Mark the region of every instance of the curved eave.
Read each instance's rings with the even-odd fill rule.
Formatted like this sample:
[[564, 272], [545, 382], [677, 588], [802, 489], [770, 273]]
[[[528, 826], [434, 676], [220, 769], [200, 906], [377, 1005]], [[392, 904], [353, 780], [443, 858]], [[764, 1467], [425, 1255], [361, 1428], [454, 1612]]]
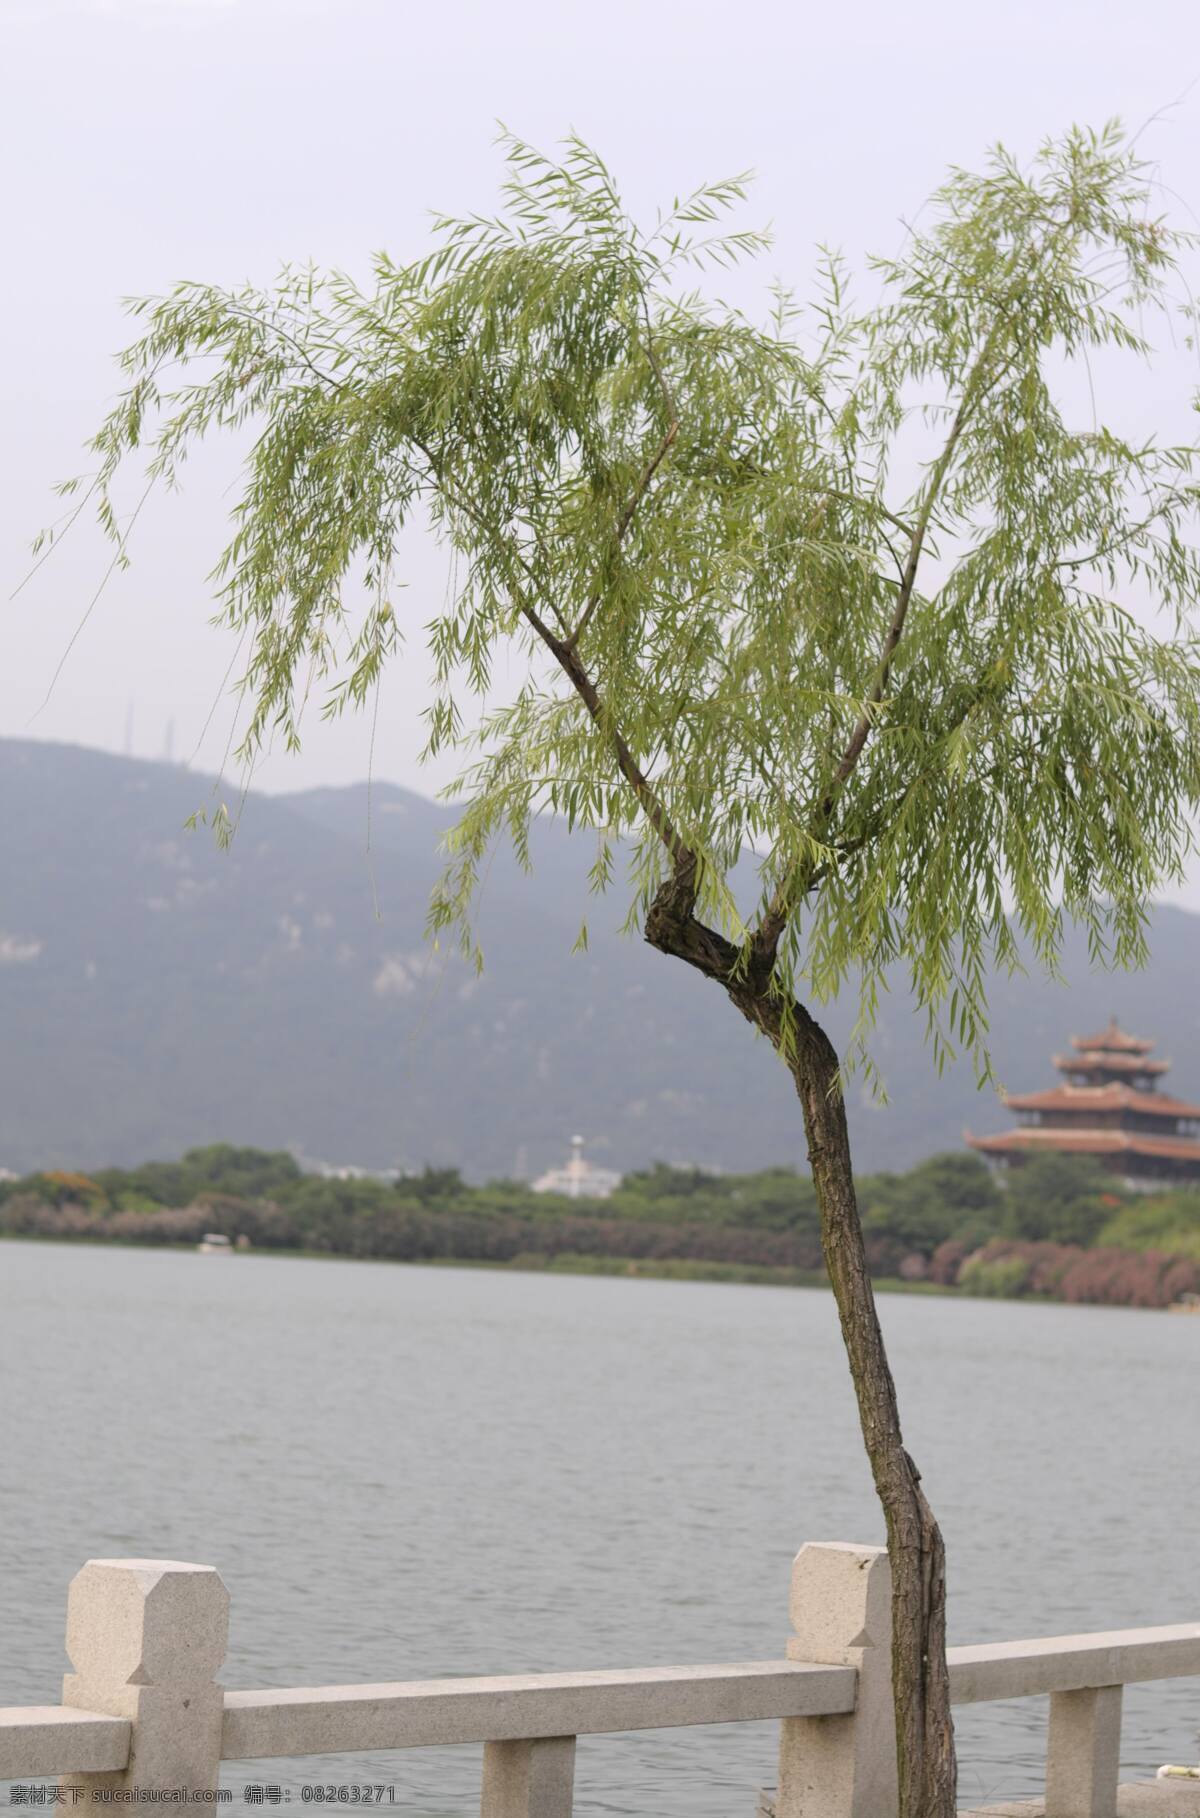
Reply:
[[1006, 1095], [1005, 1106], [1014, 1111], [1054, 1111], [1095, 1112], [1127, 1110], [1169, 1121], [1180, 1119], [1200, 1119], [1200, 1107], [1164, 1094], [1139, 1090], [1122, 1082], [1110, 1082], [1101, 1086], [1075, 1085], [1069, 1084], [1028, 1094]]
[[1126, 1033], [1113, 1024], [1105, 1031], [1089, 1036], [1070, 1036], [1072, 1047], [1082, 1051], [1101, 1051], [1135, 1054], [1145, 1054], [1150, 1052], [1154, 1045], [1153, 1041]]
[[1115, 1051], [1089, 1050], [1067, 1055], [1055, 1055], [1052, 1062], [1058, 1070], [1065, 1073], [1106, 1071], [1123, 1074], [1162, 1075], [1170, 1069], [1171, 1061], [1164, 1059], [1151, 1059], [1136, 1055], [1120, 1053]]
[[1180, 1137], [1171, 1138], [1114, 1130], [1067, 1130], [1060, 1127], [1044, 1126], [980, 1137], [967, 1133], [965, 1139], [969, 1146], [985, 1154], [998, 1155], [1045, 1152], [1061, 1152], [1101, 1156], [1122, 1155], [1172, 1160], [1191, 1164], [1200, 1173], [1200, 1141]]

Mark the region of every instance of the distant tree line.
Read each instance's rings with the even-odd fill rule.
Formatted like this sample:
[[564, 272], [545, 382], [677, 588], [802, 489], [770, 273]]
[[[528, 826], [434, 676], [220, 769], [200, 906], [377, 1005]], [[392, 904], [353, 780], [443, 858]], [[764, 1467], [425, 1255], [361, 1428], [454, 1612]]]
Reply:
[[[353, 1257], [562, 1268], [590, 1267], [755, 1280], [818, 1280], [822, 1269], [818, 1211], [811, 1181], [791, 1168], [775, 1168], [748, 1175], [725, 1175], [659, 1164], [627, 1176], [609, 1200], [573, 1200], [503, 1179], [472, 1187], [452, 1169], [429, 1169], [393, 1182], [305, 1174], [290, 1154], [219, 1144], [191, 1150], [179, 1160], [83, 1174], [55, 1169], [0, 1184], [0, 1234], [155, 1244], [192, 1244], [214, 1230], [259, 1249], [297, 1250]], [[1156, 1307], [1200, 1291], [1200, 1192], [1183, 1190], [1152, 1195], [1125, 1193], [1094, 1161], [1054, 1155], [1034, 1158], [1000, 1186], [976, 1155], [950, 1153], [933, 1157], [906, 1172], [869, 1175], [858, 1183], [869, 1260], [875, 1276], [993, 1295]]]

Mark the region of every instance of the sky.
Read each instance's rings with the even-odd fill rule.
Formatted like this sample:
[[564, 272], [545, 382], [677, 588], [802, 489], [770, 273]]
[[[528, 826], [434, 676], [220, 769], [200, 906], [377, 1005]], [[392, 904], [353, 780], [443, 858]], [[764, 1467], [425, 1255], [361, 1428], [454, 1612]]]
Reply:
[[[120, 386], [114, 355], [132, 336], [120, 299], [165, 290], [181, 277], [269, 283], [281, 263], [309, 260], [363, 274], [380, 248], [405, 261], [428, 246], [430, 214], [494, 208], [501, 174], [497, 122], [548, 148], [573, 129], [600, 150], [636, 212], [706, 180], [749, 169], [757, 173], [746, 221], [773, 227], [772, 250], [721, 288], [753, 308], [776, 278], [804, 290], [819, 243], [836, 244], [860, 270], [869, 251], [891, 252], [949, 164], [976, 165], [997, 139], [1027, 157], [1046, 135], [1120, 115], [1157, 168], [1164, 206], [1181, 226], [1200, 226], [1200, 12], [1192, 0], [1011, 0], [1005, 7], [968, 0], [861, 0], [852, 8], [779, 0], [611, 0], [602, 8], [557, 0], [411, 5], [408, 0], [0, 0], [0, 117], [6, 281], [0, 288], [0, 327], [7, 356], [0, 374], [0, 736], [49, 738], [220, 769], [234, 728], [230, 635], [213, 627], [208, 573], [222, 545], [237, 466], [230, 446], [196, 462], [182, 496], [152, 498], [138, 521], [130, 570], [103, 583], [111, 552], [83, 519], [16, 597], [35, 532], [62, 512], [52, 485], [87, 465], [83, 446]], [[300, 756], [271, 753], [254, 780], [271, 791], [380, 777], [433, 795], [456, 766], [418, 767], [429, 665], [420, 630], [440, 606], [448, 579], [443, 555], [420, 539], [412, 545], [401, 616], [410, 627], [405, 650], [383, 686], [375, 720], [310, 721]], [[1129, 413], [1183, 426], [1196, 362], [1168, 343], [1150, 373], [1123, 377]], [[1200, 909], [1200, 865], [1181, 900]]]

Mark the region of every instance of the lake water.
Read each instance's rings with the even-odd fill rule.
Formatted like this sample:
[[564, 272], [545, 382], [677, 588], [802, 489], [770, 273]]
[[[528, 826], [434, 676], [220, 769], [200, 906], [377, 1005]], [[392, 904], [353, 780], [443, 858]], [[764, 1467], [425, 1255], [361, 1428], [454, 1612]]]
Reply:
[[[66, 1585], [87, 1556], [169, 1556], [217, 1565], [233, 1596], [226, 1685], [255, 1687], [777, 1657], [784, 1651], [790, 1559], [804, 1539], [878, 1540], [881, 1536], [830, 1298], [825, 1292], [346, 1263], [1, 1243], [0, 1703], [58, 1702]], [[947, 1535], [953, 1642], [1193, 1620], [1200, 1616], [1200, 1321], [1135, 1312], [890, 1296], [880, 1302], [910, 1444]], [[677, 1818], [752, 1818], [757, 1787], [774, 1782], [775, 1728], [756, 1724], [584, 1740], [579, 1748], [577, 1811]], [[478, 1750], [227, 1765], [224, 1785], [281, 1784], [374, 1780], [394, 1785], [400, 1808], [421, 1818], [478, 1811]], [[1038, 1792], [1045, 1743], [1042, 1701], [960, 1711], [963, 1801]], [[1130, 1774], [1200, 1753], [1200, 1681], [1130, 1692], [1122, 1751]]]

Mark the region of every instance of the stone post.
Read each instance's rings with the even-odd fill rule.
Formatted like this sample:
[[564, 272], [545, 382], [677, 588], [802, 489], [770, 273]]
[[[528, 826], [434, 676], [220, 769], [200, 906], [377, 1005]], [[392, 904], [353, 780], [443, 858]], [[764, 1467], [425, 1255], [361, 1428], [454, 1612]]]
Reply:
[[789, 1660], [856, 1667], [858, 1675], [856, 1709], [851, 1715], [785, 1719], [781, 1725], [779, 1780], [775, 1806], [776, 1818], [897, 1818], [898, 1794], [896, 1750], [891, 1684], [891, 1572], [885, 1548], [810, 1542], [796, 1556], [791, 1583], [790, 1613], [794, 1633], [786, 1648]]
[[218, 1573], [210, 1567], [172, 1560], [90, 1560], [75, 1577], [69, 1589], [66, 1650], [75, 1671], [64, 1678], [62, 1704], [131, 1720], [133, 1729], [127, 1768], [118, 1772], [68, 1777], [62, 1785], [85, 1790], [81, 1805], [98, 1805], [94, 1795], [121, 1789], [121, 1808], [144, 1803], [129, 1796], [185, 1788], [187, 1793], [217, 1790], [224, 1692], [213, 1680], [225, 1657], [230, 1597]]
[[1045, 1807], [1047, 1818], [1116, 1818], [1122, 1706], [1122, 1686], [1053, 1693], [1050, 1700]]
[[485, 1744], [480, 1818], [572, 1818], [576, 1739], [572, 1736], [531, 1740], [492, 1742]]

